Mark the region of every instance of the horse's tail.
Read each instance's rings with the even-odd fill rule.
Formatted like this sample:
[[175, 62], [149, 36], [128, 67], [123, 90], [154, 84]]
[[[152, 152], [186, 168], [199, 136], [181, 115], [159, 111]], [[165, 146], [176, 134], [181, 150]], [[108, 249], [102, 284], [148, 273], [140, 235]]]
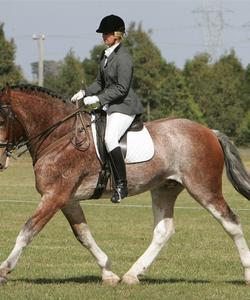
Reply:
[[227, 136], [216, 130], [213, 130], [217, 137], [224, 153], [224, 157], [226, 168], [227, 176], [230, 181], [236, 190], [245, 197], [249, 200], [250, 200], [250, 176], [246, 170], [242, 162], [238, 151], [236, 147], [232, 144]]

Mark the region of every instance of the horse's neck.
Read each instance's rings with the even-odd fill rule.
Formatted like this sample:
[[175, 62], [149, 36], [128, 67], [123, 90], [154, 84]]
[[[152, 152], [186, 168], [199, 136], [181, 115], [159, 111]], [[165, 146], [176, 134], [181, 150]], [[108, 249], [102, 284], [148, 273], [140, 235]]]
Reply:
[[40, 97], [36, 95], [27, 95], [25, 99], [20, 104], [20, 101], [16, 101], [15, 109], [15, 113], [18, 119], [23, 126], [26, 133], [27, 140], [30, 140], [31, 152], [37, 152], [37, 148], [39, 145], [39, 151], [41, 151], [45, 148], [49, 146], [52, 142], [66, 134], [69, 130], [69, 127], [72, 127], [71, 123], [74, 121], [70, 120], [64, 123], [50, 132], [50, 134], [42, 137], [41, 141], [38, 143], [39, 138], [33, 138], [38, 136], [52, 126], [62, 120], [68, 115], [74, 111], [74, 106], [67, 104], [60, 100], [54, 99], [49, 99], [49, 97]]
[[68, 114], [74, 110], [74, 108], [59, 100], [53, 99], [47, 99], [42, 97], [32, 96], [27, 97], [26, 101], [22, 101], [21, 105], [18, 101], [14, 111], [23, 125], [28, 136], [29, 137], [33, 136], [39, 133], [39, 131], [43, 130], [57, 122], [62, 119]]

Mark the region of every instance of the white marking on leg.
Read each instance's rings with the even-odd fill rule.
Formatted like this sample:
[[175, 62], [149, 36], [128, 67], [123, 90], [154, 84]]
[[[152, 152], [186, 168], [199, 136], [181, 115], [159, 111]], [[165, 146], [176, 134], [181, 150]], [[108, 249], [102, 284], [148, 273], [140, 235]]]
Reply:
[[144, 253], [135, 263], [131, 268], [126, 274], [131, 274], [129, 275], [137, 276], [141, 274], [144, 274], [148, 268], [152, 263], [158, 255], [161, 250], [168, 240], [174, 233], [175, 232], [174, 230], [173, 219], [168, 218], [163, 220], [158, 223], [154, 230], [152, 242]]
[[111, 262], [108, 257], [101, 249], [97, 244], [94, 239], [89, 229], [87, 224], [82, 223], [78, 225], [77, 232], [77, 238], [81, 243], [84, 246], [89, 250], [92, 255], [93, 255], [102, 271], [102, 280], [105, 281], [109, 281], [114, 284], [120, 281], [120, 278], [115, 274], [111, 271]]
[[24, 229], [24, 230], [21, 231], [17, 237], [15, 245], [13, 249], [8, 257], [0, 266], [0, 276], [1, 276], [5, 277], [8, 273], [12, 271], [16, 265], [19, 258], [23, 250], [31, 240], [33, 236], [32, 232]]
[[245, 278], [247, 282], [250, 282], [250, 252], [248, 246], [244, 237], [243, 231], [240, 223], [238, 224], [234, 222], [227, 220], [221, 216], [221, 214], [211, 205], [210, 204], [207, 208], [212, 214], [222, 225], [224, 229], [234, 241], [236, 246], [239, 253], [242, 264], [245, 269]]
[[153, 202], [153, 208], [155, 224], [156, 224], [154, 229], [152, 242], [144, 253], [134, 264], [130, 269], [124, 276], [123, 279], [128, 278], [137, 278], [138, 275], [145, 273], [148, 268], [152, 263], [158, 255], [161, 250], [168, 240], [175, 232], [174, 228], [173, 219], [171, 218], [167, 218], [163, 219], [165, 209], [158, 209]]

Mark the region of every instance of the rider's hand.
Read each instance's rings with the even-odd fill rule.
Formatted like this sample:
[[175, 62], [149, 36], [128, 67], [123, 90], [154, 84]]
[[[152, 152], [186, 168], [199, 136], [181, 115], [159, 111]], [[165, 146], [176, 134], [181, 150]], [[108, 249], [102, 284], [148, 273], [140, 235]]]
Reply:
[[71, 99], [72, 102], [74, 102], [83, 98], [84, 98], [85, 94], [85, 91], [83, 90], [81, 90], [77, 92]]
[[96, 96], [87, 96], [89, 97], [85, 97], [84, 100], [84, 104], [87, 105], [95, 104], [95, 103], [99, 102], [99, 98]]

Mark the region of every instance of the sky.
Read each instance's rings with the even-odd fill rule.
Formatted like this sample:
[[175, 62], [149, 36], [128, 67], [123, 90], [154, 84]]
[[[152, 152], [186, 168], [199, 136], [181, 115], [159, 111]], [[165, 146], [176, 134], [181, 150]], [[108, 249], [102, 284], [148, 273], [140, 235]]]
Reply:
[[63, 60], [71, 48], [75, 52], [76, 56], [82, 59], [89, 57], [90, 53], [94, 46], [102, 43], [102, 35], [95, 32], [102, 18], [107, 15], [116, 14], [123, 18], [127, 27], [132, 22], [141, 23], [144, 31], [151, 31], [151, 38], [167, 62], [174, 63], [177, 67], [182, 68], [187, 60], [204, 51], [209, 51], [216, 60], [220, 55], [228, 53], [231, 49], [235, 49], [237, 56], [245, 67], [250, 63], [250, 0], [160, 0], [125, 0], [108, 1], [104, 0], [94, 0], [90, 1], [80, 0], [0, 0], [0, 22], [4, 24], [4, 31], [7, 39], [13, 38], [16, 45], [16, 64], [20, 65], [27, 79], [32, 81], [31, 66], [32, 62], [38, 61], [38, 42], [32, 39], [33, 35], [45, 34], [44, 47], [44, 60]]

